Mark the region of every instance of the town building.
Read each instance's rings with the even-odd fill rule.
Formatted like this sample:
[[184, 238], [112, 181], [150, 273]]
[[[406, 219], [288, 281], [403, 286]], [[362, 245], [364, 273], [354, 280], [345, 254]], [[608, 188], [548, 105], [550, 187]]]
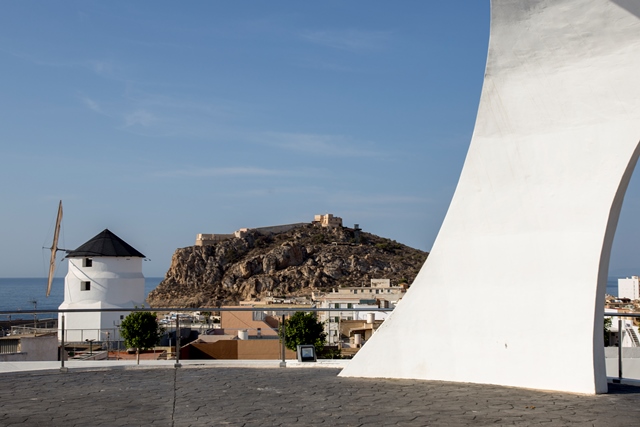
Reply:
[[[272, 311], [220, 311], [220, 317], [221, 321], [220, 326], [223, 334], [228, 335], [238, 335], [241, 339], [250, 337], [261, 338], [278, 338], [279, 317]], [[226, 308], [245, 308], [249, 306], [244, 305], [241, 307], [223, 307]]]
[[[180, 355], [180, 359], [206, 359], [229, 360], [277, 360], [282, 359], [282, 348], [279, 340], [242, 340], [237, 338], [231, 339], [220, 340], [213, 342], [208, 342], [204, 340], [205, 336], [181, 348]], [[285, 359], [296, 359], [296, 352], [285, 348]]]
[[640, 278], [637, 276], [630, 276], [632, 277], [620, 278], [618, 280], [618, 298], [627, 298], [631, 300], [640, 300]]
[[342, 222], [342, 218], [333, 216], [333, 214], [327, 214], [321, 215], [315, 215], [314, 218], [313, 224], [315, 224], [325, 228], [338, 228], [342, 227], [343, 223]]
[[[282, 347], [278, 332], [283, 312], [276, 311], [278, 307], [270, 304], [261, 305], [255, 302], [246, 302], [240, 306], [226, 306], [221, 308], [264, 308], [264, 310], [248, 311], [238, 311], [220, 310], [220, 327], [208, 330], [205, 334], [201, 334], [198, 339], [181, 349], [181, 358], [189, 359], [273, 360], [282, 358]], [[295, 352], [286, 349], [285, 358], [295, 358]], [[292, 305], [285, 305], [288, 309]]]
[[[332, 345], [341, 343], [343, 338], [348, 340], [350, 336], [345, 334], [341, 326], [342, 321], [361, 321], [370, 319], [369, 315], [373, 315], [372, 321], [383, 321], [388, 316], [388, 312], [373, 311], [374, 309], [385, 308], [393, 309], [398, 302], [404, 295], [406, 291], [404, 287], [391, 284], [389, 279], [371, 279], [370, 286], [364, 287], [347, 287], [335, 289], [328, 293], [320, 294], [313, 293], [312, 298], [317, 308], [332, 309], [332, 311], [322, 311], [318, 313], [318, 320], [324, 323], [327, 336], [327, 344]], [[370, 312], [359, 309], [373, 309]]]
[[[611, 325], [608, 332], [604, 332], [609, 334], [608, 346], [613, 347], [618, 347], [621, 335], [622, 337], [622, 347], [640, 347], [640, 332], [638, 327], [634, 323], [634, 318], [631, 317], [607, 316], [607, 314], [615, 314], [630, 313], [634, 311], [626, 309], [613, 309], [605, 308], [605, 319], [611, 319]], [[621, 325], [622, 327], [622, 335], [620, 333], [621, 331], [619, 327]], [[619, 324], [619, 319], [621, 320]]]
[[[68, 272], [65, 278], [64, 293], [64, 300], [58, 309], [62, 311], [76, 309], [129, 309], [143, 306], [145, 299], [144, 290], [145, 280], [142, 270], [142, 261], [145, 256], [109, 230], [106, 229], [76, 249], [67, 253]], [[65, 342], [120, 340], [118, 325], [129, 311], [110, 312], [73, 312], [64, 314]], [[62, 337], [62, 313], [60, 313], [58, 323], [60, 340]]]

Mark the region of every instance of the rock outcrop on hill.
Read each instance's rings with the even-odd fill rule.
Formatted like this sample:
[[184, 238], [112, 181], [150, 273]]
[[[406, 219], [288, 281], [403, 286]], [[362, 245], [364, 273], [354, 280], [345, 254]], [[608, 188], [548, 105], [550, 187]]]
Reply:
[[339, 228], [327, 229], [309, 224], [286, 232], [268, 236], [251, 231], [243, 237], [226, 240], [210, 246], [195, 246], [177, 249], [165, 278], [147, 298], [151, 307], [210, 307], [236, 303], [241, 300], [270, 296], [293, 296], [310, 295], [312, 290], [327, 290], [344, 286], [368, 286], [372, 278], [389, 278], [393, 284], [411, 283], [426, 259], [428, 253], [361, 231], [358, 237], [352, 228]]

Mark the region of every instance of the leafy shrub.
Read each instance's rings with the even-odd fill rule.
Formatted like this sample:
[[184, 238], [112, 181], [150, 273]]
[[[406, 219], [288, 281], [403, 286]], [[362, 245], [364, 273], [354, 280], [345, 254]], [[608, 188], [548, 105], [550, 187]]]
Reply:
[[295, 351], [298, 345], [314, 345], [317, 354], [323, 350], [326, 336], [322, 322], [318, 322], [314, 313], [309, 313], [297, 312], [285, 321], [285, 344], [287, 348]]

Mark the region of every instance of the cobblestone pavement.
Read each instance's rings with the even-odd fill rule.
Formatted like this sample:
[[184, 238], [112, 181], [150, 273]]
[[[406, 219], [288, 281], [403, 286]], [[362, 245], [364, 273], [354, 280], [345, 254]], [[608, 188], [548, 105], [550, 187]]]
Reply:
[[280, 369], [182, 367], [178, 369], [166, 368], [151, 368], [84, 370], [8, 373], [0, 375], [0, 426], [290, 426], [483, 426], [488, 425], [553, 426], [632, 426], [640, 424], [640, 388], [610, 384], [610, 394], [591, 396], [536, 391], [494, 386], [426, 381], [340, 378], [337, 369], [292, 368]]

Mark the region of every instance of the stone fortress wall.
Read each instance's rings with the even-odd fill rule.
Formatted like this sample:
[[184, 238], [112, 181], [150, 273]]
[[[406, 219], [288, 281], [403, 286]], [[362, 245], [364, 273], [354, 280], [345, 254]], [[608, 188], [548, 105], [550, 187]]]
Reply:
[[[236, 231], [232, 234], [197, 234], [195, 246], [201, 246], [212, 245], [219, 242], [233, 238], [241, 238], [245, 236], [248, 231], [255, 231], [264, 235], [282, 233], [301, 226], [307, 225], [309, 223], [292, 223], [294, 224], [289, 224], [252, 228], [242, 228]], [[326, 214], [324, 215], [315, 215], [314, 219], [311, 223], [318, 226], [328, 228], [333, 228], [342, 227], [342, 218], [334, 216], [333, 214]]]

